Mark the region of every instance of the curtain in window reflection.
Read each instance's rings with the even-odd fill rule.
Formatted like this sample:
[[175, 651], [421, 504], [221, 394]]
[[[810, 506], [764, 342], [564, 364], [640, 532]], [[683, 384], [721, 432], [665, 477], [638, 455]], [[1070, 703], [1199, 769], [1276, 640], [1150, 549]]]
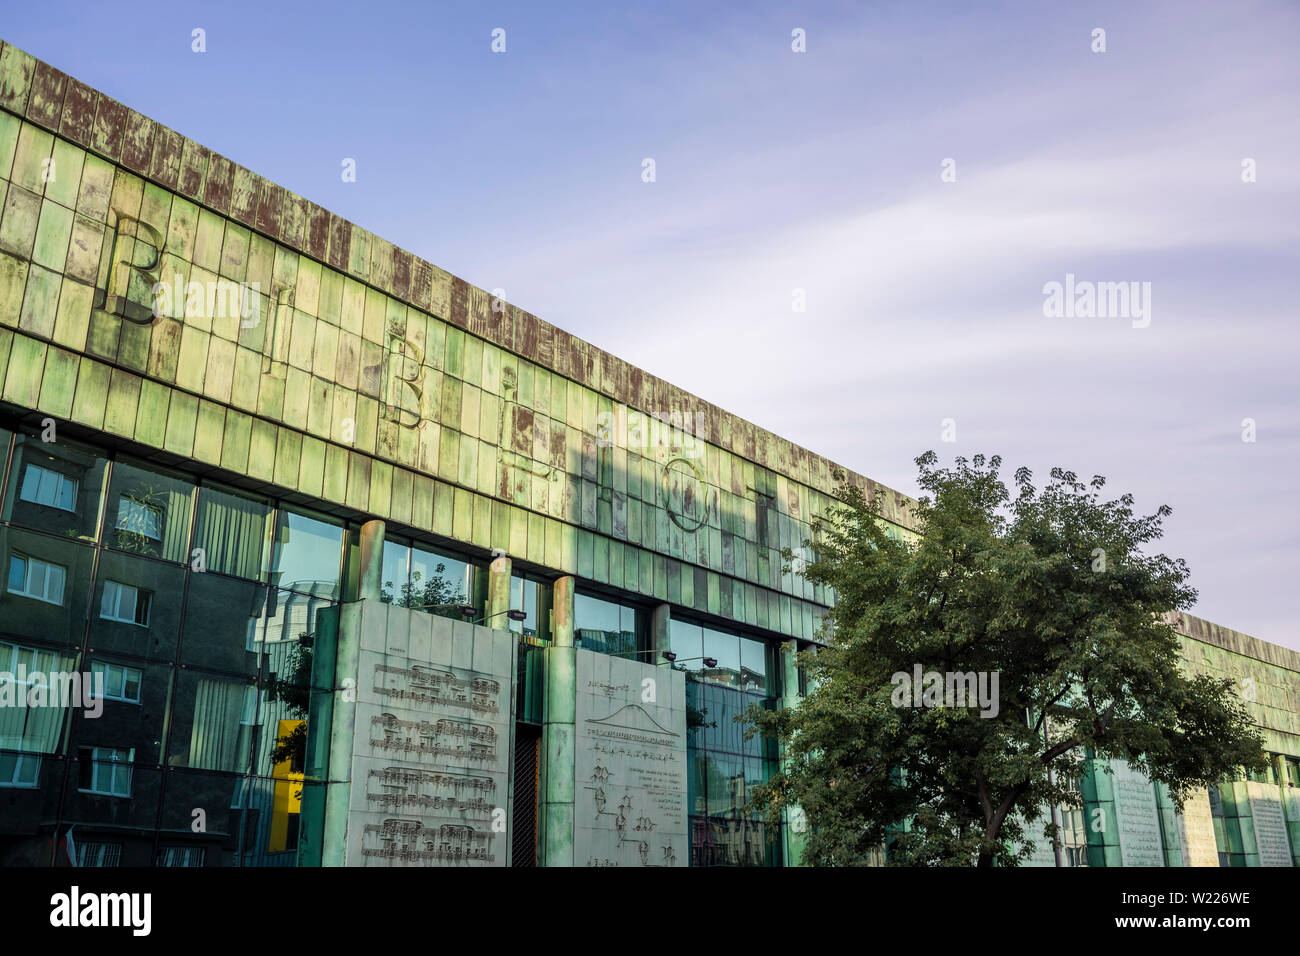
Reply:
[[164, 514], [161, 556], [166, 560], [182, 563], [188, 563], [188, 541], [190, 518], [190, 492], [182, 493], [172, 489], [159, 493], [164, 502]]
[[244, 771], [248, 762], [256, 699], [254, 688], [248, 684], [218, 680], [199, 680], [196, 691], [193, 726], [190, 743], [189, 766], [200, 769], [228, 771]]
[[194, 547], [203, 549], [207, 570], [255, 580], [261, 579], [261, 564], [266, 534], [268, 507], [262, 502], [205, 487], [201, 490]]
[[[45, 706], [37, 707], [15, 706], [0, 706], [0, 750], [30, 753], [55, 753], [58, 749], [66, 707]], [[67, 672], [71, 666], [71, 657], [50, 651], [25, 648], [0, 642], [0, 683], [8, 682], [12, 685], [2, 692], [6, 698], [11, 692], [16, 699], [21, 694], [24, 699], [34, 685], [39, 683], [49, 687], [51, 673]], [[19, 664], [25, 669], [25, 681], [18, 682]]]

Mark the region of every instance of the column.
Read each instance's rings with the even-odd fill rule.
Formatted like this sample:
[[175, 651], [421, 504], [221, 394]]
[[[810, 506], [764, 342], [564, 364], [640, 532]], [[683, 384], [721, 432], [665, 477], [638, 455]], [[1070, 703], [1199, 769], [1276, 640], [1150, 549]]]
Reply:
[[380, 599], [385, 531], [386, 525], [382, 519], [366, 521], [360, 529], [357, 602], [341, 604], [335, 650], [329, 736], [329, 759], [330, 781], [326, 788], [323, 833], [321, 838], [322, 866], [343, 866], [346, 858], [346, 835], [351, 787], [351, 753], [354, 736], [356, 703], [356, 679], [359, 672], [360, 635], [363, 601]]
[[496, 551], [489, 567], [488, 590], [484, 624], [494, 629], [509, 629], [509, 621], [506, 615], [510, 609], [511, 593], [512, 559], [502, 551]]
[[541, 866], [574, 866], [574, 824], [576, 681], [576, 653], [574, 645], [574, 577], [564, 576], [553, 583], [553, 645], [545, 650], [545, 696], [543, 712], [543, 742], [542, 844], [539, 854]]
[[356, 678], [359, 672], [359, 660], [363, 603], [351, 602], [340, 606], [329, 729], [329, 776], [326, 786], [323, 830], [321, 838], [321, 866], [346, 866], [346, 847], [352, 784], [352, 751], [355, 734], [356, 706]]
[[[806, 818], [801, 807], [786, 807], [783, 813], [783, 866], [800, 866], [806, 838]], [[781, 646], [780, 660], [782, 669], [781, 676], [781, 697], [779, 703], [781, 709], [790, 709], [798, 706], [800, 702], [798, 672], [796, 657], [798, 646], [794, 640]], [[788, 758], [782, 746], [780, 757], [782, 770], [789, 770]]]
[[569, 575], [555, 580], [552, 590], [553, 638], [553, 646], [573, 648], [574, 644], [574, 578]]
[[1300, 867], [1300, 802], [1297, 798], [1295, 788], [1290, 787], [1286, 754], [1278, 753], [1273, 755], [1274, 767], [1279, 784], [1279, 794], [1283, 810], [1285, 825], [1289, 839], [1293, 860]]
[[660, 663], [660, 652], [670, 650], [671, 646], [670, 630], [671, 612], [670, 604], [661, 604], [654, 608], [651, 617], [648, 652], [654, 652], [640, 655], [638, 659], [655, 664]]
[[360, 531], [360, 559], [358, 600], [379, 600], [381, 595], [383, 554], [385, 534], [385, 521], [378, 519], [374, 519], [363, 524]]

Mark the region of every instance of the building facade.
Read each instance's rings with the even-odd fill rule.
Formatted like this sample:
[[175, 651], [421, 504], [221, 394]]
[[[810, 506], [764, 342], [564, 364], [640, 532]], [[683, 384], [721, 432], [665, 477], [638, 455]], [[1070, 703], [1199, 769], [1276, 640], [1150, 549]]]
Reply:
[[[782, 561], [831, 501], [833, 463], [710, 405], [482, 291], [148, 119], [9, 44], [0, 46], [0, 543], [0, 670], [12, 696], [35, 704], [0, 708], [0, 865], [797, 865], [803, 821], [771, 828], [746, 809], [750, 789], [770, 776], [780, 754], [733, 721], [747, 706], [791, 707], [802, 690], [788, 652], [813, 645], [831, 597]], [[1081, 814], [1061, 858], [1073, 864], [1291, 864], [1300, 848], [1294, 786], [1300, 783], [1300, 655], [1191, 618], [1180, 619], [1188, 664], [1250, 682], [1275, 761], [1269, 777], [1221, 789], [1179, 817], [1151, 784], [1098, 774], [1080, 783], [1091, 808], [1114, 822], [1097, 832]], [[864, 491], [880, 491], [893, 533], [911, 535], [906, 497], [846, 471]], [[87, 673], [104, 684], [96, 707], [63, 699], [55, 675]]]

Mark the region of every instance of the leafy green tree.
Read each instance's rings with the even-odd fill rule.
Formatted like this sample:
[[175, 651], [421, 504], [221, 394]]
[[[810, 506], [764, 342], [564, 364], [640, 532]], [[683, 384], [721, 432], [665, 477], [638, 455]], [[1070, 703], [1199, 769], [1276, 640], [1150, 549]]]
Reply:
[[435, 615], [460, 618], [459, 606], [466, 604], [466, 596], [463, 588], [449, 578], [442, 577], [446, 569], [445, 563], [439, 563], [432, 574], [422, 580], [420, 571], [413, 571], [412, 581], [404, 583], [394, 591], [394, 581], [383, 582], [380, 599], [385, 603], [394, 603], [399, 607], [427, 609]]
[[[885, 844], [891, 864], [1013, 866], [1029, 856], [1034, 836], [1025, 825], [1048, 802], [1078, 807], [1077, 782], [1091, 758], [1118, 758], [1167, 786], [1178, 808], [1193, 790], [1265, 765], [1262, 740], [1231, 681], [1189, 676], [1182, 668], [1171, 616], [1195, 602], [1185, 561], [1144, 551], [1161, 533], [1167, 505], [1146, 516], [1134, 513], [1132, 495], [1102, 501], [1103, 477], [1082, 484], [1073, 473], [1056, 469], [1040, 491], [1027, 468], [1016, 471], [1014, 496], [999, 477], [1000, 458], [956, 459], [954, 468], [941, 468], [933, 451], [916, 458], [922, 495], [913, 508], [920, 537], [910, 542], [887, 532], [878, 503], [838, 476], [837, 502], [814, 528], [814, 559], [805, 572], [809, 580], [835, 589], [821, 650], [799, 656], [810, 677], [810, 692], [796, 709], [746, 712], [749, 730], [780, 738], [790, 759], [752, 800], [776, 823], [784, 806], [801, 806], [809, 821], [808, 862], [836, 865], [860, 864]], [[916, 664], [926, 673], [971, 674], [997, 675], [997, 707], [933, 706], [934, 697], [913, 702], [909, 687]]]
[[277, 737], [271, 757], [272, 765], [288, 760], [292, 768], [302, 768], [305, 760], [307, 728], [311, 691], [310, 686], [313, 662], [311, 638], [305, 631], [299, 634], [297, 646], [293, 647], [286, 658], [288, 677], [278, 677], [270, 683], [274, 696], [284, 702], [288, 716], [299, 720], [289, 734]]

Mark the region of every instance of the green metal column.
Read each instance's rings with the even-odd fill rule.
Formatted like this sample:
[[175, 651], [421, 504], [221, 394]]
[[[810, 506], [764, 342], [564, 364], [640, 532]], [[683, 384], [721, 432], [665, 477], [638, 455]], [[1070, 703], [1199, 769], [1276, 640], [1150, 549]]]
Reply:
[[512, 559], [502, 551], [496, 551], [489, 567], [488, 592], [484, 623], [493, 629], [508, 629], [509, 622], [505, 615], [510, 609], [511, 593]]
[[[787, 807], [783, 815], [783, 865], [788, 866], [800, 866], [806, 839], [806, 821], [802, 809]], [[780, 708], [785, 709], [796, 707], [802, 699], [799, 693], [798, 669], [796, 660], [797, 644], [793, 641], [781, 646], [780, 659], [782, 663]], [[782, 747], [780, 761], [782, 772], [789, 769], [788, 758]]]
[[303, 772], [304, 776], [300, 818], [298, 867], [318, 867], [323, 864], [326, 800], [329, 782], [335, 688], [336, 658], [341, 610], [339, 605], [318, 610], [314, 636], [307, 739]]
[[[506, 615], [511, 607], [512, 560], [504, 551], [496, 549], [488, 571], [488, 593], [485, 611], [484, 624], [492, 629], [509, 630], [510, 622]], [[506, 820], [514, 820], [515, 772], [513, 751], [510, 760], [510, 783], [506, 796]], [[512, 852], [509, 830], [506, 834], [507, 860]], [[515, 740], [513, 732], [510, 736], [511, 741]]]
[[1296, 819], [1296, 804], [1292, 797], [1286, 755], [1278, 753], [1273, 755], [1274, 767], [1278, 783], [1280, 801], [1282, 806], [1286, 830], [1288, 835], [1294, 865], [1300, 866], [1300, 820]]
[[326, 785], [323, 832], [320, 838], [322, 866], [345, 866], [348, 823], [351, 793], [352, 752], [355, 734], [356, 690], [359, 660], [362, 603], [354, 602], [341, 606], [336, 648], [328, 749], [329, 780]]
[[656, 664], [660, 661], [659, 652], [669, 650], [671, 646], [670, 633], [671, 610], [669, 604], [662, 604], [655, 607], [652, 613], [648, 650], [655, 653], [639, 655], [639, 660], [648, 660]]
[[574, 866], [574, 823], [576, 682], [576, 654], [574, 644], [574, 577], [567, 576], [555, 580], [553, 587], [553, 645], [545, 650], [546, 689], [543, 713], [543, 747], [542, 844], [538, 859], [543, 866]]
[[1169, 794], [1168, 788], [1165, 784], [1157, 782], [1154, 784], [1162, 843], [1166, 866], [1175, 867], [1191, 865], [1183, 857], [1183, 850], [1179, 837], [1177, 814]]
[[358, 601], [341, 606], [334, 660], [332, 701], [329, 710], [330, 727], [328, 744], [330, 781], [326, 786], [323, 833], [321, 839], [322, 865], [329, 866], [344, 866], [346, 850], [346, 830], [350, 806], [352, 749], [355, 731], [356, 689], [358, 679], [362, 601], [380, 599], [386, 522], [376, 519], [362, 524], [359, 537]]
[[1232, 793], [1232, 805], [1239, 837], [1242, 862], [1233, 864], [1249, 867], [1260, 867], [1259, 850], [1254, 825], [1254, 820], [1246, 779], [1235, 780], [1230, 786]]
[[379, 600], [381, 596], [383, 555], [385, 534], [385, 524], [383, 520], [376, 519], [364, 523], [361, 528], [360, 539], [359, 600]]

